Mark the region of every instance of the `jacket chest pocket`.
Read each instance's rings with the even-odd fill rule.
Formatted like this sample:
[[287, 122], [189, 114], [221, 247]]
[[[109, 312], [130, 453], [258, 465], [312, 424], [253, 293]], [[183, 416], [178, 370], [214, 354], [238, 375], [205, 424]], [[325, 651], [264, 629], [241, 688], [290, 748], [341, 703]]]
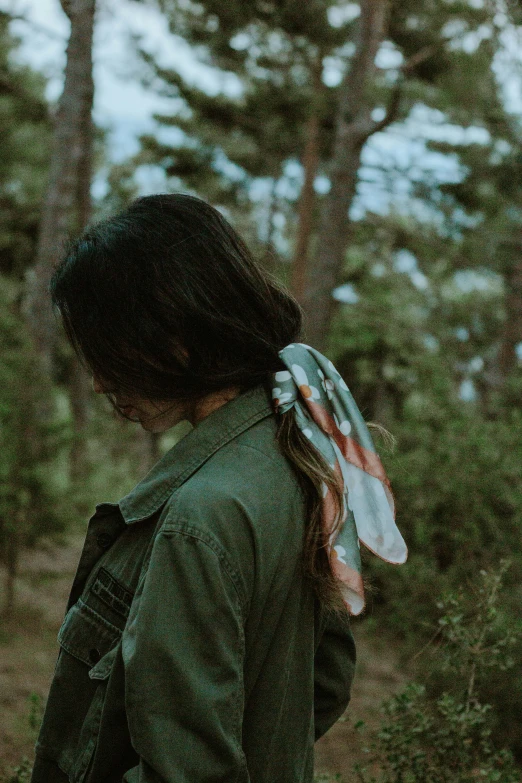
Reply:
[[88, 666], [102, 668], [99, 665], [104, 657], [116, 647], [121, 637], [122, 630], [102, 616], [80, 598], [71, 608], [65, 618], [58, 635], [58, 642], [65, 651]]
[[47, 736], [41, 736], [41, 753], [48, 756], [51, 749], [53, 757], [72, 783], [85, 783], [89, 778], [89, 770], [95, 753], [106, 696], [109, 678], [113, 669], [119, 649], [122, 630], [101, 615], [80, 598], [69, 610], [59, 631], [58, 638], [61, 649], [56, 671], [59, 684], [56, 701], [50, 697], [49, 704], [52, 709], [54, 720], [47, 721]]
[[134, 594], [118, 581], [104, 566], [98, 568], [83, 594], [68, 611], [58, 635], [58, 641], [62, 648], [79, 660], [91, 667], [96, 666], [99, 662], [119, 641], [128, 616]]

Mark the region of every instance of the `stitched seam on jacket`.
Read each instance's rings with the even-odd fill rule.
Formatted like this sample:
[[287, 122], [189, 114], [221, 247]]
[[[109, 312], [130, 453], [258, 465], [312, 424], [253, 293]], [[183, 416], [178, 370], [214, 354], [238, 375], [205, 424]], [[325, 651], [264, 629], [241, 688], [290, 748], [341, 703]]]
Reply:
[[168, 537], [172, 534], [180, 534], [186, 537], [198, 540], [205, 544], [216, 555], [223, 566], [224, 570], [233, 586], [238, 599], [240, 612], [243, 616], [243, 611], [246, 606], [247, 602], [241, 594], [240, 581], [240, 576], [231, 565], [225, 552], [215, 539], [207, 533], [200, 530], [187, 522], [180, 521], [183, 525], [181, 528], [179, 523], [162, 528], [159, 534]]
[[65, 770], [59, 761], [55, 758], [54, 751], [49, 751], [50, 756], [46, 754], [45, 746], [36, 741], [35, 748], [35, 755], [39, 756], [41, 760], [53, 763], [66, 777], [70, 779], [70, 773]]
[[[243, 620], [243, 604], [238, 587], [235, 581], [234, 574], [234, 569], [229, 565], [228, 560], [224, 552], [216, 541], [210, 536], [191, 526], [187, 525], [182, 528], [170, 528], [167, 530], [162, 530], [160, 534], [169, 537], [178, 534], [200, 541], [214, 553], [224, 568], [224, 572], [229, 579], [234, 589], [238, 604], [238, 609]], [[245, 697], [243, 667], [240, 667], [240, 692], [239, 697], [236, 701], [236, 736], [241, 735]], [[245, 650], [245, 635], [243, 622], [239, 622], [239, 626], [240, 636], [241, 654], [244, 660]], [[244, 766], [246, 766], [246, 758], [240, 741], [236, 746]], [[244, 770], [238, 770], [238, 779]]]
[[[237, 446], [240, 448], [245, 448], [253, 450], [261, 454], [271, 461], [276, 467], [280, 468], [280, 464], [272, 457], [266, 452], [254, 446], [247, 444], [238, 443]], [[303, 490], [299, 484], [298, 484], [292, 500], [294, 500], [296, 495], [300, 495], [302, 499], [304, 496]]]
[[[141, 568], [140, 573], [134, 594], [133, 600], [140, 595], [143, 584], [147, 575], [149, 566], [154, 544], [161, 531], [164, 522], [163, 517], [166, 512], [166, 503], [154, 513], [158, 513], [158, 518], [153, 532], [149, 540]], [[171, 496], [174, 497], [175, 493]]]
[[121, 635], [122, 630], [117, 626], [98, 612], [98, 611], [84, 601], [81, 596], [76, 603], [77, 608], [77, 614], [83, 615], [82, 613], [87, 615], [93, 623], [97, 622], [105, 627], [109, 631], [117, 635]]
[[249, 444], [238, 443], [237, 446], [239, 448], [243, 448], [247, 449], [252, 450], [264, 456], [268, 459], [275, 465], [280, 468], [280, 464], [273, 457], [263, 450]]
[[[261, 454], [271, 461], [274, 465], [280, 469], [280, 464], [272, 457], [264, 451], [256, 447], [249, 444], [242, 444], [237, 444], [239, 448], [245, 448], [253, 450]], [[293, 502], [298, 495], [302, 499], [304, 499], [304, 492], [300, 484], [298, 482], [293, 496], [291, 497]]]

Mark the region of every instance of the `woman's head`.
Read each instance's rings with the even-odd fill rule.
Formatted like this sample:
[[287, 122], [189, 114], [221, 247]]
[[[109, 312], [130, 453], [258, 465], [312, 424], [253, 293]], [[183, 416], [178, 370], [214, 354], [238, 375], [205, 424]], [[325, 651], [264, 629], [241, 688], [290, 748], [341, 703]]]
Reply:
[[[153, 431], [163, 431], [164, 415], [180, 419], [193, 404], [214, 405], [217, 397], [231, 395], [271, 380], [271, 374], [286, 368], [277, 353], [285, 346], [301, 339], [302, 314], [298, 304], [279, 282], [255, 262], [244, 243], [220, 213], [202, 200], [182, 194], [158, 195], [138, 199], [123, 212], [94, 226], [70, 246], [67, 256], [54, 273], [51, 283], [52, 302], [61, 314], [69, 339], [92, 374], [99, 391], [109, 392], [109, 398], [122, 414], [133, 419], [135, 400], [146, 407], [147, 416], [160, 414]], [[305, 491], [308, 521], [303, 562], [321, 600], [344, 614], [341, 595], [326, 554], [322, 520], [323, 484], [332, 488], [339, 512], [342, 507], [342, 492], [333, 470], [297, 426], [293, 408], [279, 416], [277, 437], [280, 448], [294, 466]]]
[[52, 299], [61, 314], [68, 336], [90, 371], [108, 391], [116, 391], [124, 397], [188, 404], [230, 387], [244, 390], [266, 380], [270, 373], [282, 368], [277, 351], [300, 338], [301, 312], [297, 303], [268, 272], [258, 265], [237, 233], [217, 210], [198, 198], [181, 194], [160, 194], [137, 199], [123, 212], [92, 227], [70, 246], [67, 256], [54, 273], [51, 284]]

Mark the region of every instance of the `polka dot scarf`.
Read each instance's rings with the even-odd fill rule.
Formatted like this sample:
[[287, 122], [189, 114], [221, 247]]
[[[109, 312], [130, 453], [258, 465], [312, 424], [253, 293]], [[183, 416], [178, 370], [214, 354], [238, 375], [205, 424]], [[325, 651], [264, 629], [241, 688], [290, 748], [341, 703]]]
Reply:
[[345, 382], [331, 361], [314, 348], [301, 343], [287, 345], [278, 354], [288, 369], [274, 373], [272, 394], [274, 409], [281, 414], [294, 407], [298, 426], [328, 462], [341, 481], [345, 499], [341, 526], [336, 534], [331, 532], [335, 516], [335, 503], [330, 489], [324, 483], [322, 520], [328, 542], [327, 549], [333, 571], [340, 580], [345, 604], [352, 615], [361, 614], [365, 604], [360, 555], [360, 541], [376, 555], [393, 564], [404, 563], [407, 557], [407, 548], [394, 520], [395, 514], [393, 497], [389, 482], [364, 420]]

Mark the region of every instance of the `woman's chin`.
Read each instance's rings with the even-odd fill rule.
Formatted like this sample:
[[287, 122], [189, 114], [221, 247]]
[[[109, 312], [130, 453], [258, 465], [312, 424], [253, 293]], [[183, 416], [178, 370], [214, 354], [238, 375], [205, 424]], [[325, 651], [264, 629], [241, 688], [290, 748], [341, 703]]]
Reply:
[[134, 420], [136, 421], [141, 425], [142, 429], [153, 434], [159, 434], [165, 431], [169, 427], [166, 425], [158, 421], [152, 421], [145, 418], [139, 418]]
[[128, 406], [119, 406], [119, 410], [124, 417], [132, 421], [139, 421], [138, 411], [132, 406], [126, 405]]

